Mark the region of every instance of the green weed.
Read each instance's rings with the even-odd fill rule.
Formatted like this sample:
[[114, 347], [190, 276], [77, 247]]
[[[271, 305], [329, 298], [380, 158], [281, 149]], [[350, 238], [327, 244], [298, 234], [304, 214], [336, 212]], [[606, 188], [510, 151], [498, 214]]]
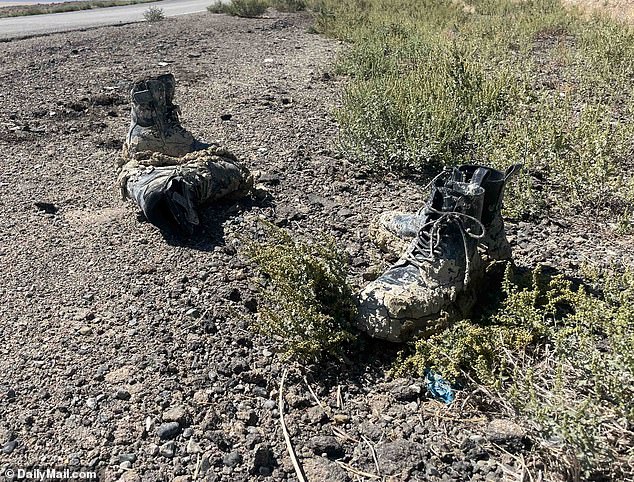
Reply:
[[244, 252], [257, 266], [264, 281], [262, 296], [263, 303], [255, 329], [280, 341], [286, 358], [295, 358], [304, 361], [315, 361], [326, 355], [341, 356], [343, 344], [353, 338], [349, 330], [354, 311], [351, 289], [346, 282], [347, 264], [345, 256], [336, 249], [332, 240], [308, 243], [294, 240], [287, 231], [267, 223], [262, 225], [261, 239], [247, 243]]
[[148, 22], [155, 22], [163, 20], [165, 17], [163, 9], [153, 6], [143, 13], [144, 19]]
[[598, 473], [621, 481], [634, 475], [627, 461], [634, 456], [634, 434], [631, 430], [634, 416], [634, 273], [628, 272], [618, 275], [605, 273], [594, 282], [603, 289], [602, 295], [592, 294], [584, 287], [574, 288], [570, 282], [558, 277], [547, 280], [536, 270], [528, 287], [521, 288], [508, 268], [503, 285], [504, 301], [493, 313], [476, 320], [465, 320], [442, 332], [415, 343], [414, 352], [398, 367], [397, 371], [422, 375], [425, 368], [432, 367], [454, 381], [466, 372], [480, 383], [496, 389], [535, 429], [541, 439], [562, 447], [571, 447], [585, 471], [585, 478], [596, 477]]
[[261, 16], [269, 6], [269, 2], [265, 0], [233, 0], [229, 3], [224, 3], [219, 0], [217, 0], [215, 4], [208, 6], [207, 10], [212, 13], [223, 13], [241, 17], [252, 18]]
[[575, 211], [590, 208], [617, 216], [634, 197], [623, 170], [629, 168], [634, 148], [634, 104], [631, 79], [634, 74], [634, 29], [601, 16], [588, 19], [576, 11], [564, 8], [558, 0], [470, 0], [462, 2], [440, 2], [429, 0], [321, 0], [314, 5], [315, 30], [350, 42], [350, 48], [339, 58], [338, 71], [351, 77], [337, 116], [341, 126], [339, 147], [348, 158], [372, 167], [378, 173], [389, 168], [406, 174], [426, 172], [428, 168], [467, 162], [486, 163], [503, 169], [513, 162], [523, 162], [526, 168], [507, 198], [508, 214], [524, 217], [543, 212], [546, 206]]

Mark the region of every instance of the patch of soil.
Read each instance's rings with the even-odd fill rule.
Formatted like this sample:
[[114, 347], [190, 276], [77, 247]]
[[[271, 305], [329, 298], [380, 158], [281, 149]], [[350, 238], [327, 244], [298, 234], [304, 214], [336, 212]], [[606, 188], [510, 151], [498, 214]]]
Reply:
[[[282, 436], [276, 399], [284, 364], [277, 359], [275, 342], [251, 333], [257, 287], [250, 279], [251, 269], [237, 253], [239, 236], [247, 235], [261, 216], [309, 237], [325, 232], [335, 237], [352, 259], [351, 281], [356, 285], [388, 263], [367, 238], [368, 220], [385, 209], [418, 209], [427, 197], [414, 182], [392, 178], [372, 179], [333, 151], [338, 129], [332, 114], [339, 101], [344, 81], [332, 73], [340, 43], [308, 33], [310, 18], [297, 14], [249, 20], [201, 13], [152, 24], [138, 24], [5, 42], [0, 68], [0, 147], [4, 155], [0, 178], [0, 268], [5, 275], [0, 290], [3, 303], [0, 325], [0, 467], [83, 465], [102, 471], [104, 480], [185, 481], [194, 477], [217, 481], [294, 480], [294, 472]], [[506, 473], [523, 471], [514, 454], [528, 454], [531, 449], [514, 425], [506, 452], [494, 446], [488, 419], [502, 416], [490, 408], [485, 416], [477, 407], [487, 397], [462, 393], [450, 409], [427, 399], [420, 378], [392, 380], [386, 373], [399, 348], [366, 340], [366, 350], [346, 365], [329, 365], [304, 374], [290, 372], [286, 387], [286, 424], [311, 481], [356, 481], [360, 471], [399, 481], [501, 479]], [[118, 198], [114, 165], [129, 124], [128, 90], [134, 78], [169, 71], [175, 74], [184, 125], [202, 139], [217, 141], [234, 151], [259, 177], [271, 195], [272, 203], [247, 200], [206, 210], [204, 233], [185, 244], [166, 238], [139, 217], [133, 205]], [[609, 226], [597, 224], [589, 235], [586, 221], [544, 219], [537, 223], [509, 223], [519, 265], [547, 261], [554, 269], [574, 274], [585, 257], [608, 260], [627, 251], [603, 237]]]

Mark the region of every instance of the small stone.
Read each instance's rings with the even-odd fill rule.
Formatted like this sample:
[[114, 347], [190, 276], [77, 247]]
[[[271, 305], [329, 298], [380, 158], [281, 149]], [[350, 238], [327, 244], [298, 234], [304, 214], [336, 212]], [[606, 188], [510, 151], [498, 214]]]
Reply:
[[325, 455], [330, 458], [339, 458], [344, 456], [344, 449], [334, 436], [315, 436], [310, 439], [307, 445], [310, 450], [317, 455]]
[[118, 457], [120, 462], [128, 462], [133, 463], [135, 462], [137, 458], [136, 454], [132, 453], [120, 453]]
[[126, 401], [130, 400], [131, 396], [130, 392], [127, 390], [123, 388], [119, 388], [115, 393], [114, 398], [115, 396], [115, 399]]
[[227, 121], [231, 120], [232, 116], [232, 114], [225, 113], [220, 115], [221, 120], [226, 121]]
[[228, 467], [234, 467], [242, 462], [242, 456], [239, 452], [235, 451], [232, 451], [223, 457], [223, 464]]
[[264, 408], [270, 410], [272, 410], [276, 408], [277, 404], [274, 400], [266, 400], [263, 405]]
[[193, 438], [192, 438], [188, 441], [187, 445], [186, 450], [188, 454], [200, 453], [202, 451], [200, 446], [199, 444], [195, 442]]
[[194, 318], [199, 318], [201, 314], [199, 310], [196, 308], [190, 308], [190, 309], [186, 311], [186, 316], [188, 316]]
[[89, 397], [86, 401], [86, 406], [92, 410], [95, 410], [98, 406], [98, 402], [96, 398], [94, 397]]
[[145, 421], [145, 432], [149, 433], [150, 432], [151, 432], [154, 427], [155, 422], [153, 418], [149, 416], [148, 416]]
[[190, 427], [188, 427], [184, 429], [182, 434], [183, 438], [188, 439], [193, 435], [193, 429]]
[[92, 328], [88, 326], [83, 326], [79, 329], [79, 333], [82, 335], [88, 335], [92, 334]]
[[350, 479], [345, 471], [336, 463], [324, 458], [318, 457], [303, 460], [304, 469], [308, 480], [310, 481], [339, 482], [348, 482]]
[[193, 399], [194, 401], [197, 405], [205, 405], [209, 403], [210, 399], [209, 393], [205, 390], [199, 390], [194, 393]]
[[319, 406], [310, 407], [307, 411], [307, 415], [310, 423], [316, 425], [320, 425], [328, 422], [328, 415], [325, 413], [323, 408]]
[[262, 467], [270, 467], [274, 465], [274, 456], [273, 452], [270, 447], [266, 444], [262, 444], [255, 447], [254, 454], [253, 464], [252, 471], [258, 471]]
[[120, 463], [119, 467], [124, 470], [127, 470], [131, 468], [132, 467], [132, 463], [129, 461], [125, 461], [121, 463]]
[[174, 421], [174, 422], [163, 423], [158, 427], [156, 432], [160, 439], [170, 439], [175, 437], [180, 431], [180, 427], [179, 423]]
[[165, 422], [177, 422], [181, 425], [187, 425], [188, 419], [188, 414], [186, 410], [181, 406], [176, 406], [168, 409], [162, 415], [162, 420]]
[[337, 424], [344, 424], [349, 422], [350, 418], [348, 415], [342, 414], [335, 414], [333, 418], [334, 418], [334, 422]]
[[6, 442], [3, 446], [2, 451], [3, 453], [8, 455], [12, 453], [16, 448], [17, 446], [17, 441], [15, 440], [14, 440]]
[[171, 458], [174, 456], [175, 452], [175, 444], [173, 441], [169, 441], [162, 445], [159, 449], [159, 454], [167, 458]]
[[251, 410], [247, 411], [241, 411], [237, 412], [236, 417], [239, 421], [240, 420], [244, 421], [246, 425], [251, 426], [253, 426], [257, 424], [259, 419], [255, 411]]
[[251, 390], [253, 394], [259, 397], [264, 398], [268, 396], [268, 393], [266, 389], [262, 387], [256, 385]]

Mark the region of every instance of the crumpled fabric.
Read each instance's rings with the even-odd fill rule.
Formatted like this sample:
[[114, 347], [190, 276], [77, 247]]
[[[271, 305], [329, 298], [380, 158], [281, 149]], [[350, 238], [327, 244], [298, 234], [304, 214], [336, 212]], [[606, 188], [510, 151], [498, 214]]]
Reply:
[[448, 405], [454, 401], [455, 397], [455, 393], [449, 382], [443, 379], [441, 375], [430, 369], [425, 369], [425, 381], [427, 390], [432, 397], [443, 402]]

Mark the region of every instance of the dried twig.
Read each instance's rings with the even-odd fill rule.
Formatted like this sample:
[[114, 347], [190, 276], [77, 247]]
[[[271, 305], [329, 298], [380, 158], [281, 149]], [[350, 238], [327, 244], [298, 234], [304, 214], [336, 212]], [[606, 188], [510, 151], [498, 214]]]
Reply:
[[355, 468], [341, 461], [337, 460], [338, 461], [334, 461], [339, 465], [345, 470], [349, 472], [358, 476], [374, 479], [381, 479], [381, 477], [374, 474], [368, 473]]
[[377, 473], [378, 476], [381, 477], [381, 472], [379, 463], [376, 451], [374, 446], [370, 441], [368, 438], [363, 435], [361, 435], [361, 436], [370, 449], [375, 465]]
[[193, 476], [193, 480], [197, 480], [199, 473], [201, 465], [201, 458], [199, 453], [197, 456], [197, 460], [195, 470]]
[[289, 433], [286, 426], [284, 418], [283, 386], [288, 369], [285, 369], [282, 375], [280, 384], [278, 406], [279, 406], [280, 420], [283, 433], [289, 455], [297, 476], [300, 482], [307, 482], [306, 476], [302, 467], [299, 463], [292, 444]]
[[318, 405], [326, 415], [328, 415], [326, 411], [324, 406], [318, 398], [317, 396], [308, 382], [307, 378], [304, 375], [303, 379], [307, 386], [309, 391], [314, 399]]
[[348, 440], [354, 442], [358, 444], [360, 443], [360, 441], [349, 435], [341, 429], [337, 427], [332, 426], [331, 429], [334, 435], [341, 438], [345, 440]]
[[337, 408], [339, 409], [343, 408], [343, 401], [341, 393], [341, 387], [342, 386], [338, 385], [337, 390]]

